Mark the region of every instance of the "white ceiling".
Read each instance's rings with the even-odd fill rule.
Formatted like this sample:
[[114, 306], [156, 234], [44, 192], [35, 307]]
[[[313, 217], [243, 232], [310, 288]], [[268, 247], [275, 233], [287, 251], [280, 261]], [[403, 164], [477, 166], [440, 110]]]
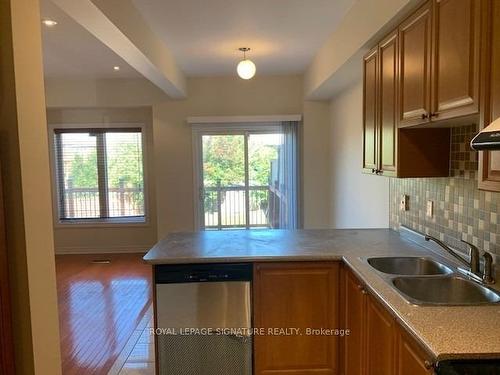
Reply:
[[[242, 55], [237, 49], [244, 46], [252, 49], [248, 55], [257, 64], [257, 74], [287, 74], [304, 72], [316, 53], [350, 8], [358, 0], [167, 0], [133, 0], [134, 5], [171, 52], [183, 72], [188, 76], [235, 75], [235, 67]], [[61, 10], [49, 0], [41, 0], [41, 18], [57, 19], [58, 25], [53, 28], [43, 27], [43, 44], [45, 71], [46, 77], [67, 77], [71, 78], [90, 77], [97, 78], [138, 77], [138, 73], [122, 59]], [[114, 65], [119, 65], [121, 69], [118, 73], [112, 69]]]
[[238, 47], [248, 47], [252, 49], [248, 55], [257, 64], [257, 74], [282, 74], [303, 72], [312, 60], [315, 54], [334, 30], [356, 0], [160, 0], [133, 0], [136, 7], [174, 55], [182, 70], [189, 76], [227, 75], [234, 74], [236, 64], [241, 57]]
[[[121, 58], [61, 10], [49, 0], [41, 0], [41, 17], [55, 20], [59, 23], [54, 27], [50, 28], [42, 25], [42, 33], [44, 68], [45, 76], [51, 78], [55, 77], [66, 78], [127, 78], [140, 77], [140, 75]], [[113, 66], [120, 66], [120, 72], [113, 71]]]

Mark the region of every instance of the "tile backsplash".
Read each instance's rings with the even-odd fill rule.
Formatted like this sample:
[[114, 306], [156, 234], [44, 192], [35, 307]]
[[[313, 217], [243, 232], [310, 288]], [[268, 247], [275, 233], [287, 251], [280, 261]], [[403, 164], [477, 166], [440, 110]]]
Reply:
[[[478, 132], [476, 125], [452, 128], [450, 177], [445, 178], [391, 179], [390, 184], [390, 224], [393, 229], [397, 229], [401, 224], [417, 231], [435, 236], [457, 248], [466, 249], [459, 239], [473, 243], [481, 249], [500, 255], [500, 228], [497, 209], [500, 205], [500, 193], [489, 192], [478, 190], [477, 178], [478, 168], [478, 154], [469, 148], [470, 139]], [[409, 196], [409, 211], [400, 211], [400, 198], [405, 194]], [[434, 212], [432, 217], [426, 217], [427, 200], [432, 200], [434, 205]]]

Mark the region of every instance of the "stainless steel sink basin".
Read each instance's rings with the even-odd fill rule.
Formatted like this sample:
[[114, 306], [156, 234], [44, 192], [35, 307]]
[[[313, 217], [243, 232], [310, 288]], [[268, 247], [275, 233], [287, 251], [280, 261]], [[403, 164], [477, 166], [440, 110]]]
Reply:
[[422, 257], [373, 257], [366, 260], [372, 267], [381, 272], [394, 275], [413, 275], [417, 276], [424, 275], [443, 275], [452, 273], [452, 270], [448, 267], [431, 259]]
[[393, 279], [392, 282], [396, 289], [406, 296], [410, 302], [419, 305], [423, 305], [427, 304], [434, 305], [475, 305], [496, 303], [500, 302], [500, 294], [493, 290], [472, 281], [458, 277], [452, 276], [444, 277], [398, 277]]

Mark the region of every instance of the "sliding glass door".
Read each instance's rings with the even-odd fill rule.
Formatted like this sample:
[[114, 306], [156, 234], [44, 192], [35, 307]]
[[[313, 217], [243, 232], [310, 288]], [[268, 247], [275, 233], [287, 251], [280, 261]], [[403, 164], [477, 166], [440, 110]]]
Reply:
[[[197, 219], [200, 229], [213, 230], [251, 228], [275, 228], [296, 227], [296, 157], [286, 158], [290, 151], [296, 154], [296, 149], [287, 151], [286, 138], [282, 126], [268, 126], [255, 129], [241, 128], [200, 130], [194, 134], [197, 149], [195, 153], [197, 190], [198, 194]], [[286, 182], [284, 177], [291, 174], [295, 175]]]

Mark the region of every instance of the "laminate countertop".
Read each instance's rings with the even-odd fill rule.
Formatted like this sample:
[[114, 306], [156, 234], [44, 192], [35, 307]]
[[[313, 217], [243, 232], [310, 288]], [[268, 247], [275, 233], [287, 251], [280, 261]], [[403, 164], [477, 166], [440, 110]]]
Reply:
[[443, 251], [420, 246], [424, 242], [414, 235], [407, 236], [388, 229], [369, 229], [367, 230], [259, 230], [203, 231], [191, 233], [172, 233], [158, 243], [145, 255], [144, 260], [152, 265], [241, 262], [288, 261], [343, 261], [357, 276], [367, 288], [426, 349], [438, 361], [453, 359], [473, 359], [500, 358], [500, 305], [462, 306], [416, 306], [409, 303], [391, 286], [383, 276], [366, 262], [366, 258], [372, 256], [431, 256], [456, 267], [456, 262]]

